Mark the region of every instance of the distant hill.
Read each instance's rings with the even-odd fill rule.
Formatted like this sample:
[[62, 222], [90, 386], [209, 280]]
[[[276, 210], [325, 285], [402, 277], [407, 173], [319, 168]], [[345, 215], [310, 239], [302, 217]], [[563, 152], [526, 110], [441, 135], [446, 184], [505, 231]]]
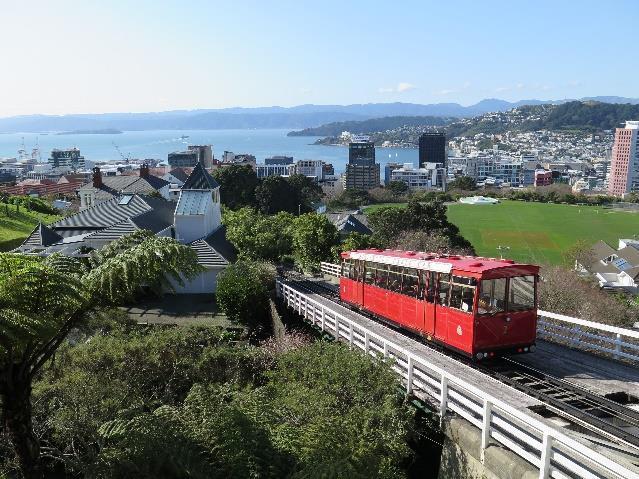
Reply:
[[593, 101], [573, 101], [557, 105], [543, 105], [523, 106], [508, 112], [504, 112], [497, 114], [486, 114], [470, 119], [460, 120], [452, 123], [446, 127], [447, 134], [451, 137], [458, 136], [471, 136], [479, 133], [492, 134], [498, 134], [508, 131], [563, 130], [593, 131], [610, 130], [623, 125], [626, 120], [639, 119], [639, 104], [618, 104]]
[[[496, 99], [485, 99], [473, 105], [465, 106], [455, 103], [420, 104], [408, 103], [377, 103], [342, 105], [302, 105], [291, 107], [269, 107], [181, 110], [160, 112], [57, 115], [28, 115], [5, 118], [0, 118], [0, 132], [5, 133], [28, 132], [58, 132], [62, 131], [115, 129], [120, 130], [151, 130], [162, 129], [173, 130], [279, 128], [302, 129], [316, 127], [329, 123], [399, 116], [430, 116], [468, 118], [490, 112], [501, 112], [525, 105], [559, 104], [565, 101], [522, 100], [517, 102], [512, 102]], [[631, 99], [616, 97], [593, 97], [592, 99], [606, 98], [615, 103], [639, 103], [639, 99]]]
[[335, 137], [340, 135], [344, 131], [348, 131], [355, 134], [359, 134], [383, 131], [404, 126], [443, 126], [455, 120], [455, 118], [440, 117], [432, 116], [392, 116], [358, 121], [335, 122], [317, 127], [288, 132], [288, 136], [328, 136]]

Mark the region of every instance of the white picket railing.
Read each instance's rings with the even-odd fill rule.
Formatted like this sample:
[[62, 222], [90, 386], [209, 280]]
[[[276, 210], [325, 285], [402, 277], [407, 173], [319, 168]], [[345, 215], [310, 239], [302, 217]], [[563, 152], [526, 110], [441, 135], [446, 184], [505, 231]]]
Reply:
[[[546, 311], [539, 310], [537, 330], [539, 338], [567, 344], [572, 347], [587, 350], [593, 350], [605, 353], [616, 359], [622, 359], [639, 362], [639, 331], [607, 325]], [[321, 263], [321, 269], [322, 273], [335, 276], [341, 275], [339, 265], [330, 263]]]
[[341, 273], [341, 270], [340, 265], [332, 263], [325, 262], [321, 262], [321, 272], [325, 274], [332, 275], [332, 276], [339, 277]]
[[538, 310], [538, 319], [537, 332], [539, 338], [546, 339], [557, 342], [562, 342], [577, 348], [594, 350], [609, 354], [615, 359], [624, 359], [639, 362], [639, 331], [616, 327], [559, 314]]
[[577, 441], [520, 409], [506, 403], [443, 369], [431, 364], [387, 338], [350, 319], [336, 310], [340, 307], [330, 308], [281, 280], [277, 280], [277, 294], [288, 306], [295, 310], [309, 322], [339, 340], [348, 342], [350, 346], [362, 349], [366, 354], [381, 358], [393, 358], [392, 367], [401, 377], [407, 391], [437, 406], [442, 418], [450, 411], [464, 418], [481, 430], [481, 458], [483, 463], [485, 451], [492, 439], [539, 468], [539, 478], [567, 478], [571, 477], [639, 479], [639, 474]]

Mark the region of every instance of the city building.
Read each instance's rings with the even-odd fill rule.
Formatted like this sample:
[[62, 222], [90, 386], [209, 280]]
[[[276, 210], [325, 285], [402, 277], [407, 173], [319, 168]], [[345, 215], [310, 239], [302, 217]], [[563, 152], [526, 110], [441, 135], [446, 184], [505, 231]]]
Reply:
[[180, 151], [172, 152], [168, 154], [168, 165], [172, 168], [194, 167], [199, 161], [199, 151], [195, 150], [188, 150], [184, 151]]
[[375, 147], [374, 142], [370, 141], [370, 137], [366, 136], [353, 136], [352, 140], [349, 144], [349, 164], [362, 165], [371, 165], [375, 163]]
[[625, 127], [616, 129], [611, 161], [610, 174], [608, 181], [608, 190], [609, 194], [623, 197], [626, 193], [639, 191], [639, 143], [638, 139], [639, 129], [639, 121], [626, 121]]
[[248, 154], [236, 154], [230, 151], [224, 151], [223, 158], [221, 163], [216, 163], [217, 167], [222, 167], [231, 165], [248, 166], [255, 170], [256, 166], [256, 159], [254, 155]]
[[264, 159], [264, 164], [267, 165], [288, 165], [293, 164], [294, 158], [289, 156], [277, 155], [275, 155]]
[[421, 168], [415, 168], [412, 163], [405, 163], [402, 168], [394, 169], [391, 173], [391, 181], [400, 181], [406, 183], [411, 190], [438, 189], [445, 189], [445, 170], [440, 164], [434, 163], [425, 163], [426, 166]]
[[375, 162], [375, 146], [368, 136], [352, 136], [352, 140], [349, 144], [349, 159], [343, 179], [345, 189], [359, 189], [368, 190], [380, 186], [380, 165]]
[[212, 145], [190, 145], [186, 148], [190, 151], [197, 151], [199, 160], [205, 168], [211, 168], [213, 165], [214, 156], [213, 153]]
[[312, 160], [307, 159], [303, 160], [297, 160], [295, 167], [295, 173], [298, 174], [313, 178], [317, 181], [322, 181], [324, 177], [324, 162], [321, 160]]
[[79, 148], [72, 148], [68, 149], [53, 149], [51, 152], [51, 156], [48, 161], [54, 169], [65, 172], [83, 170], [86, 166], [85, 159], [81, 154]]
[[553, 172], [548, 170], [541, 169], [539, 170], [535, 170], [534, 179], [534, 185], [535, 187], [552, 185], [553, 181]]
[[193, 279], [178, 285], [172, 278], [168, 278], [177, 294], [210, 294], [216, 291], [217, 277], [236, 257], [236, 251], [226, 238], [225, 229], [221, 222], [219, 186], [202, 165], [198, 163], [184, 183], [177, 202], [169, 201], [155, 196], [136, 193], [123, 193], [115, 195], [109, 200], [98, 203], [75, 214], [64, 218], [47, 227], [40, 223], [15, 251], [27, 254], [46, 256], [59, 252], [71, 256], [81, 256], [91, 249], [99, 249], [124, 236], [140, 230], [150, 230], [158, 237], [171, 237], [193, 249], [203, 272]]
[[213, 153], [211, 145], [189, 145], [187, 150], [174, 152], [168, 154], [168, 163], [171, 168], [182, 168], [187, 167], [192, 168], [196, 166], [198, 162], [201, 162], [205, 168], [211, 168], [213, 164]]
[[266, 164], [262, 165], [258, 164], [255, 168], [256, 173], [258, 178], [265, 178], [271, 176], [282, 176], [287, 177], [295, 174], [296, 169], [296, 165], [292, 164]]
[[425, 163], [439, 163], [446, 167], [446, 139], [444, 133], [423, 133], [419, 138], [419, 165], [423, 167]]
[[387, 185], [390, 183], [391, 179], [392, 171], [402, 168], [404, 165], [401, 163], [387, 163], [384, 168], [384, 184]]

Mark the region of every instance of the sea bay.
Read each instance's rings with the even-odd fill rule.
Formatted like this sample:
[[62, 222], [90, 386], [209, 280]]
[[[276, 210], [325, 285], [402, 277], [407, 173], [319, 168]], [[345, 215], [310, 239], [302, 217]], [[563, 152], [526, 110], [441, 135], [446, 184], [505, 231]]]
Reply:
[[[27, 133], [0, 134], [0, 158], [16, 157], [23, 143], [28, 154], [37, 144], [40, 148], [42, 161], [46, 161], [53, 148], [63, 149], [73, 147], [79, 148], [86, 159], [93, 162], [106, 161], [122, 161], [119, 151], [127, 158], [151, 158], [166, 161], [168, 152], [183, 150], [190, 144], [211, 144], [216, 158], [221, 159], [225, 150], [236, 153], [247, 153], [255, 155], [258, 163], [263, 163], [265, 158], [274, 155], [282, 155], [293, 156], [295, 160], [302, 159], [319, 159], [333, 164], [337, 173], [343, 172], [348, 159], [348, 149], [344, 147], [312, 144], [318, 137], [287, 137], [288, 129], [238, 129], [234, 130], [172, 130], [126, 131], [121, 134], [72, 134], [58, 135], [54, 133], [43, 134]], [[417, 149], [387, 148], [376, 148], [376, 158], [381, 165], [382, 177], [384, 166], [387, 162], [409, 163], [417, 164]]]

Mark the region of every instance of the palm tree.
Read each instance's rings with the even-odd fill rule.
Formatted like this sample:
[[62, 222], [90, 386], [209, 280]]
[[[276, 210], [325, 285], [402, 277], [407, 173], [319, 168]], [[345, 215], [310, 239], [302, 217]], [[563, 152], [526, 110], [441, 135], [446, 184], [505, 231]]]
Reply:
[[148, 231], [139, 231], [116, 241], [96, 252], [87, 260], [57, 254], [45, 258], [11, 253], [0, 253], [0, 397], [2, 401], [3, 425], [14, 449], [19, 466], [25, 479], [42, 478], [43, 472], [40, 456], [40, 445], [32, 426], [31, 392], [33, 379], [52, 356], [71, 330], [85, 324], [90, 318], [106, 308], [113, 307], [132, 299], [142, 288], [150, 288], [159, 292], [193, 278], [201, 272], [194, 250], [169, 238], [157, 237]]

